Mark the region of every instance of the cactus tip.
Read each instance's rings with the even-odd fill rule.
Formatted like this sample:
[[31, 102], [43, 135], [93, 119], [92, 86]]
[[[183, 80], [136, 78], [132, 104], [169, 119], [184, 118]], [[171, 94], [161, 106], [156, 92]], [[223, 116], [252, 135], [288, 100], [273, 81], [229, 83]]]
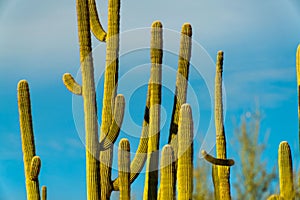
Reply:
[[190, 23], [184, 23], [182, 27], [182, 33], [190, 37], [192, 36], [192, 27]]
[[162, 28], [162, 24], [158, 19], [156, 22], [155, 20], [152, 24], [152, 27], [155, 28]]

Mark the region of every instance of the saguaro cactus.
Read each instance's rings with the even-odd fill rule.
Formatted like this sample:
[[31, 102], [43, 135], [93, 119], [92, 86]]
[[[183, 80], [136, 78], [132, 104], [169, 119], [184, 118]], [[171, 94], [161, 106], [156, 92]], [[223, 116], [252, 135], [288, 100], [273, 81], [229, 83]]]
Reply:
[[178, 199], [183, 200], [188, 200], [192, 199], [193, 187], [193, 127], [192, 112], [190, 107], [187, 103], [181, 106], [179, 118], [178, 142], [178, 166], [177, 170], [178, 188]]
[[147, 167], [147, 171], [145, 180], [144, 195], [144, 200], [151, 199], [157, 199], [157, 194], [158, 172], [158, 153], [160, 130], [160, 115], [161, 93], [161, 75], [162, 53], [162, 25], [159, 21], [155, 21], [152, 25], [151, 34], [151, 43], [150, 47], [151, 61], [151, 67], [150, 84], [149, 82], [150, 90], [150, 99], [149, 122], [149, 139], [148, 144]]
[[130, 145], [128, 140], [126, 139], [122, 139], [119, 144], [118, 157], [118, 171], [121, 184], [120, 185], [120, 200], [130, 200]]
[[29, 200], [40, 200], [40, 196], [39, 183], [38, 176], [40, 171], [41, 163], [40, 157], [36, 156], [33, 129], [32, 122], [30, 97], [29, 88], [27, 81], [21, 80], [18, 84], [18, 106], [19, 110], [20, 128], [22, 143], [23, 159], [24, 163], [25, 175], [26, 186], [27, 198]]
[[296, 67], [297, 81], [298, 97], [298, 130], [299, 148], [300, 146], [300, 46], [299, 44], [297, 49], [296, 56]]

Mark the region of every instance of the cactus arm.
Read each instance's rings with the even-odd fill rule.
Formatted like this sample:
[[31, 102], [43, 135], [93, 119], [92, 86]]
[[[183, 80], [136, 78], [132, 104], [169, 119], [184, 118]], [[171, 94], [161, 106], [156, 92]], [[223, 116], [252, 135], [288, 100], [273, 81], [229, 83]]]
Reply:
[[31, 108], [29, 88], [27, 81], [21, 80], [18, 84], [18, 104], [19, 112], [20, 128], [22, 143], [23, 158], [24, 164], [25, 176], [27, 199], [34, 200], [40, 200], [39, 182], [38, 179], [32, 180], [30, 176], [31, 172], [31, 164], [33, 159], [35, 155], [35, 148], [33, 130], [32, 123]]
[[42, 200], [47, 200], [47, 187], [46, 186], [42, 186]]
[[113, 117], [113, 122], [110, 127], [109, 132], [106, 136], [100, 143], [100, 150], [105, 150], [111, 147], [112, 143], [113, 144], [117, 138], [119, 134], [121, 125], [122, 125], [123, 119], [124, 114], [125, 102], [124, 96], [119, 94], [120, 95], [117, 95], [115, 102], [115, 106]]
[[278, 162], [279, 172], [280, 192], [280, 196], [281, 196], [285, 199], [294, 199], [294, 191], [293, 176], [293, 172], [292, 161], [291, 152], [289, 144], [285, 141], [280, 143], [278, 151]]
[[97, 116], [96, 99], [94, 77], [94, 73], [92, 57], [91, 53], [92, 51], [89, 19], [88, 0], [77, 0], [77, 12], [78, 30], [80, 53], [80, 59], [82, 75], [82, 92], [84, 108], [85, 118], [86, 147], [86, 170], [87, 192], [87, 200], [96, 200], [100, 199], [100, 175], [98, 155], [98, 147], [99, 143], [98, 136], [98, 127]]
[[107, 35], [100, 22], [98, 15], [97, 8], [95, 0], [88, 0], [89, 9], [90, 21], [91, 30], [95, 37], [100, 41], [105, 42], [106, 38], [106, 34]]
[[164, 200], [164, 199], [171, 200], [175, 199], [175, 174], [174, 155], [171, 145], [165, 145], [162, 151], [161, 164], [161, 168], [160, 166], [161, 172], [161, 176], [159, 192], [159, 199]]
[[[216, 66], [215, 89], [215, 116], [216, 138], [216, 148], [217, 158], [226, 159], [226, 140], [223, 122], [223, 114], [222, 91], [222, 83], [223, 61], [223, 51], [219, 51], [218, 53]], [[220, 199], [222, 199], [226, 200], [231, 199], [230, 192], [230, 180], [229, 182], [230, 174], [230, 168], [227, 166], [218, 166], [218, 168], [219, 185], [218, 185], [220, 193]]]
[[75, 80], [72, 76], [71, 74], [67, 73], [66, 72], [63, 76], [63, 82], [67, 89], [74, 94], [79, 95], [83, 94], [82, 93], [82, 88]]
[[158, 149], [159, 145], [160, 125], [160, 115], [161, 93], [161, 75], [162, 53], [162, 25], [159, 21], [155, 21], [152, 25], [151, 34], [151, 43], [150, 48], [151, 64], [150, 87], [150, 105], [149, 116], [150, 114], [149, 123], [149, 135], [148, 148], [146, 170], [146, 174], [144, 192], [144, 199], [147, 200], [157, 199], [158, 170]]
[[[144, 113], [144, 118], [143, 122], [141, 135], [139, 144], [135, 155], [131, 163], [130, 168], [131, 173], [130, 176], [130, 182], [133, 183], [136, 178], [137, 178], [145, 163], [147, 157], [148, 141], [148, 135], [149, 127], [148, 129], [149, 121], [149, 116], [150, 96], [150, 88], [148, 83], [147, 97], [146, 101], [146, 105]], [[116, 178], [113, 182], [113, 190], [118, 192], [119, 188], [119, 178]]]
[[235, 163], [233, 159], [219, 159], [214, 157], [210, 155], [204, 150], [201, 151], [201, 152], [204, 157], [204, 159], [213, 164], [213, 165], [226, 166], [231, 166], [235, 164], [233, 163]]
[[[191, 53], [191, 44], [192, 28], [190, 24], [186, 23], [182, 26], [180, 44], [180, 46], [178, 63], [178, 67], [176, 81], [176, 86], [174, 100], [173, 110], [170, 128], [169, 141], [170, 144], [177, 134], [178, 130], [178, 126], [179, 112], [182, 104], [186, 103], [187, 85], [188, 78]], [[174, 151], [174, 155], [177, 156], [177, 148], [178, 147], [174, 148], [176, 144], [172, 145]]]
[[126, 139], [122, 139], [119, 144], [118, 157], [118, 169], [119, 179], [122, 184], [120, 184], [120, 200], [130, 200], [130, 144], [128, 140]]
[[296, 56], [296, 66], [297, 78], [298, 94], [298, 127], [299, 125], [298, 129], [298, 133], [299, 147], [300, 150], [300, 46], [299, 44], [297, 49]]
[[183, 200], [188, 200], [192, 199], [193, 187], [193, 124], [192, 113], [191, 108], [189, 104], [183, 104], [181, 107], [179, 118], [178, 141], [178, 163], [177, 170], [178, 192], [178, 199]]
[[[108, 0], [108, 27], [106, 39], [106, 67], [104, 81], [103, 107], [102, 112], [102, 119], [100, 139], [105, 138], [109, 131], [112, 121], [112, 115], [114, 110], [113, 106], [117, 90], [118, 74], [119, 41], [120, 5], [120, 0]], [[112, 191], [111, 169], [113, 152], [112, 148], [100, 152], [100, 156], [101, 164], [100, 162], [101, 178], [101, 199], [109, 199]]]
[[34, 156], [32, 159], [30, 169], [30, 179], [34, 181], [38, 180], [38, 176], [40, 171], [41, 165], [41, 160], [39, 156]]

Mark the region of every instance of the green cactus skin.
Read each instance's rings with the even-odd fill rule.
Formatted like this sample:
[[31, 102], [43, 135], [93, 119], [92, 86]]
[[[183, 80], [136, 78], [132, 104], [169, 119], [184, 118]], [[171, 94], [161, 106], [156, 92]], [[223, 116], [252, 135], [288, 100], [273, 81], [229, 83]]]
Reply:
[[[219, 51], [218, 53], [216, 66], [215, 89], [215, 116], [216, 138], [216, 148], [217, 158], [226, 159], [226, 141], [224, 128], [223, 121], [223, 114], [222, 91], [222, 83], [223, 61], [223, 51]], [[217, 185], [219, 188], [220, 193], [219, 197], [223, 200], [227, 200], [231, 199], [230, 192], [230, 168], [227, 166], [218, 166], [218, 176], [219, 184]]]
[[84, 105], [85, 121], [86, 145], [86, 169], [87, 191], [87, 200], [99, 200], [101, 191], [100, 182], [100, 173], [98, 157], [99, 154], [97, 149], [99, 145], [98, 134], [97, 110], [96, 105], [96, 99], [94, 77], [94, 73], [92, 57], [91, 52], [92, 51], [91, 42], [88, 2], [87, 0], [77, 0], [77, 11], [78, 31], [79, 39], [80, 55], [80, 59], [82, 75], [82, 93]]
[[159, 145], [160, 125], [160, 115], [161, 93], [161, 75], [162, 53], [162, 24], [158, 21], [152, 22], [151, 37], [150, 53], [151, 59], [151, 64], [150, 87], [150, 94], [149, 127], [149, 133], [148, 150], [146, 168], [146, 174], [144, 192], [144, 200], [157, 200], [158, 169], [158, 149]]
[[205, 150], [202, 150], [201, 153], [203, 155], [204, 159], [211, 163], [215, 165], [222, 166], [230, 166], [234, 165], [235, 161], [234, 163], [234, 160], [230, 159], [221, 159], [215, 158], [207, 153]]
[[120, 200], [130, 200], [130, 144], [128, 140], [126, 139], [122, 139], [119, 144], [118, 155], [118, 167], [119, 179], [121, 183], [120, 186]]
[[[120, 5], [120, 0], [108, 0], [108, 27], [106, 39], [106, 68], [104, 82], [103, 106], [102, 113], [102, 117], [101, 132], [100, 136], [101, 140], [106, 137], [112, 122], [112, 114], [114, 110], [113, 106], [117, 90], [118, 72], [119, 41]], [[101, 164], [100, 162], [101, 178], [101, 199], [109, 199], [112, 191], [111, 169], [113, 152], [112, 147], [108, 149], [100, 152], [100, 156]]]
[[100, 22], [98, 15], [96, 4], [95, 0], [88, 0], [89, 9], [89, 13], [90, 19], [91, 30], [95, 37], [100, 41], [104, 42], [106, 40], [106, 36], [107, 34], [104, 30]]
[[39, 156], [34, 156], [31, 161], [30, 172], [30, 178], [31, 180], [35, 181], [39, 178], [38, 177], [40, 171], [41, 165], [41, 161]]
[[78, 95], [82, 95], [82, 88], [75, 80], [72, 76], [71, 74], [67, 73], [66, 72], [63, 76], [63, 82], [68, 90], [74, 94]]
[[284, 199], [288, 199], [290, 200], [294, 199], [294, 194], [293, 175], [292, 160], [290, 148], [289, 144], [285, 141], [284, 141], [280, 143], [278, 151], [278, 162], [279, 172], [280, 192], [280, 197], [281, 195]]
[[297, 49], [296, 56], [296, 68], [297, 78], [298, 94], [298, 131], [299, 147], [300, 145], [300, 46], [299, 44]]
[[[144, 115], [144, 118], [142, 128], [140, 141], [135, 155], [131, 163], [130, 168], [131, 173], [130, 176], [130, 181], [131, 183], [137, 178], [145, 163], [147, 156], [148, 145], [149, 119], [150, 96], [150, 84], [148, 84], [148, 86], [146, 104]], [[116, 178], [113, 182], [113, 188], [114, 192], [119, 190], [119, 178]]]
[[35, 148], [33, 130], [32, 123], [31, 108], [29, 88], [28, 84], [26, 80], [21, 80], [18, 84], [18, 104], [19, 112], [20, 128], [22, 143], [23, 159], [24, 163], [25, 177], [26, 184], [27, 200], [40, 200], [39, 181], [37, 177], [33, 177], [33, 180], [31, 177], [32, 172], [34, 171], [38, 174], [37, 168], [33, 167], [34, 170], [30, 170], [32, 169], [32, 162], [34, 166], [38, 166], [38, 159], [35, 155]]
[[193, 125], [192, 112], [191, 108], [189, 104], [183, 104], [181, 107], [179, 119], [178, 140], [178, 164], [177, 169], [178, 191], [178, 199], [183, 200], [191, 200], [193, 191]]
[[174, 153], [172, 148], [171, 145], [165, 145], [162, 150], [161, 165], [160, 169], [161, 171], [161, 175], [159, 193], [159, 199], [161, 200], [168, 199], [166, 200], [171, 200], [175, 199], [175, 193], [176, 195], [175, 188], [176, 190], [175, 177], [175, 172]]
[[191, 48], [192, 44], [191, 40], [192, 34], [192, 28], [190, 24], [186, 23], [182, 26], [181, 33], [180, 46], [178, 63], [178, 67], [176, 81], [176, 86], [174, 100], [173, 110], [170, 128], [169, 143], [170, 144], [172, 142], [172, 145], [174, 152], [176, 158], [177, 154], [177, 150], [176, 143], [171, 141], [175, 139], [178, 131], [178, 127], [179, 113], [181, 106], [186, 102], [187, 86], [189, 71], [191, 52]]
[[47, 200], [47, 187], [46, 186], [42, 186], [42, 200]]

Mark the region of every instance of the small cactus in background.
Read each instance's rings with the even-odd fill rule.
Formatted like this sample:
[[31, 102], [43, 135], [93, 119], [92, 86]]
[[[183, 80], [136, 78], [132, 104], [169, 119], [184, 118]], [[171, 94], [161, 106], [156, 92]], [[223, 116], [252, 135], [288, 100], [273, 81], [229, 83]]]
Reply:
[[22, 143], [23, 159], [24, 163], [25, 175], [26, 186], [27, 198], [29, 200], [40, 200], [40, 196], [39, 183], [38, 177], [40, 170], [41, 166], [41, 162], [40, 157], [36, 156], [33, 129], [32, 123], [31, 106], [29, 88], [28, 84], [26, 80], [21, 80], [18, 84], [18, 106], [19, 110], [20, 128]]
[[130, 200], [130, 145], [128, 140], [126, 139], [122, 139], [119, 144], [118, 157], [118, 170], [120, 182], [123, 184], [120, 184], [120, 200]]

